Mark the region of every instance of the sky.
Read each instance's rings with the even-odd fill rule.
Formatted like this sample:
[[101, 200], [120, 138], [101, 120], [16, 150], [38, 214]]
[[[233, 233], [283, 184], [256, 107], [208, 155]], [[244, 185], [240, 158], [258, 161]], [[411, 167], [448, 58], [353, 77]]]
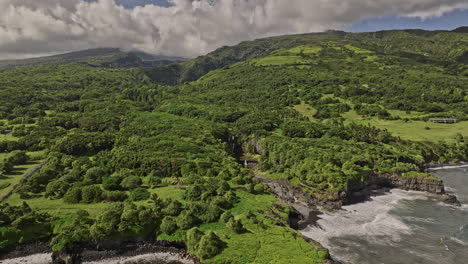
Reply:
[[325, 31], [331, 29], [359, 32], [393, 29], [418, 28], [431, 30], [440, 29], [450, 30], [462, 26], [468, 26], [468, 0], [0, 0], [0, 59], [15, 59], [48, 55], [99, 47], [117, 47], [125, 51], [138, 50], [154, 54], [173, 56], [194, 57], [205, 54], [225, 45], [234, 45], [241, 41], [278, 35]]
[[366, 19], [346, 28], [347, 31], [354, 32], [369, 32], [382, 30], [401, 29], [413, 29], [438, 30], [452, 30], [462, 26], [468, 26], [468, 10], [455, 10], [438, 17], [434, 17], [425, 19], [421, 19], [416, 17], [411, 18], [395, 16], [388, 16]]

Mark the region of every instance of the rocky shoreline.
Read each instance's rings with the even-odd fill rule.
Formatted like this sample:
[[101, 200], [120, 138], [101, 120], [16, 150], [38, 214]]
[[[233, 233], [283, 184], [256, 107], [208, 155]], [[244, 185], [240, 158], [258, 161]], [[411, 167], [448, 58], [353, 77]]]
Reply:
[[[290, 184], [287, 180], [272, 180], [258, 175], [254, 176], [263, 181], [279, 199], [295, 208], [289, 215], [289, 225], [296, 230], [300, 230], [310, 225], [314, 225], [319, 220], [323, 210], [339, 210], [342, 206], [366, 201], [373, 196], [384, 194], [393, 188], [427, 192], [445, 196], [444, 202], [452, 207], [461, 206], [455, 195], [446, 194], [443, 181], [438, 179], [421, 177], [411, 178], [405, 178], [395, 174], [383, 174], [369, 173], [364, 176], [364, 182], [351, 184], [348, 192], [335, 193], [331, 199], [321, 201], [304, 192], [299, 188]], [[7, 260], [37, 255], [42, 257], [46, 254], [50, 254], [52, 264], [113, 263], [144, 263], [144, 259], [138, 258], [140, 256], [157, 259], [160, 263], [181, 264], [197, 264], [201, 262], [187, 252], [185, 244], [180, 242], [157, 241], [140, 238], [120, 239], [91, 242], [81, 245], [79, 251], [72, 252], [68, 251], [52, 252], [47, 242], [39, 242], [7, 248], [6, 253], [0, 253], [0, 263], [5, 264], [9, 263]], [[446, 164], [430, 164], [426, 165], [426, 171], [436, 169], [468, 166], [465, 162]], [[304, 238], [314, 245], [319, 244], [311, 239]], [[331, 263], [339, 264], [330, 256]], [[22, 261], [21, 263], [35, 263]], [[130, 258], [130, 262], [125, 260]]]
[[4, 248], [0, 254], [0, 263], [4, 263], [3, 261], [7, 259], [12, 259], [24, 257], [32, 255], [41, 254], [52, 254], [52, 250], [50, 248], [49, 244], [46, 242], [36, 242], [32, 243], [24, 244], [20, 244], [13, 246], [11, 246]]
[[[335, 193], [330, 200], [321, 201], [304, 192], [299, 188], [290, 184], [287, 180], [273, 180], [257, 175], [256, 177], [264, 182], [279, 199], [296, 209], [290, 214], [289, 221], [292, 228], [299, 230], [309, 225], [314, 225], [316, 221], [320, 219], [319, 216], [323, 210], [340, 210], [342, 206], [354, 204], [369, 200], [371, 197], [384, 194], [395, 188], [405, 190], [426, 192], [443, 196], [446, 204], [456, 207], [460, 206], [460, 203], [455, 195], [447, 194], [442, 180], [435, 178], [416, 177], [412, 178], [405, 178], [397, 174], [383, 174], [369, 173], [364, 176], [365, 180], [361, 183], [350, 184], [348, 192]], [[456, 166], [468, 166], [468, 163], [460, 162], [461, 163], [443, 164], [428, 164], [426, 168], [444, 168]]]
[[72, 251], [64, 251], [52, 252], [48, 244], [43, 242], [20, 245], [6, 249], [5, 253], [0, 255], [0, 263], [4, 264], [15, 263], [35, 263], [31, 257], [40, 256], [42, 260], [46, 254], [50, 256], [50, 263], [55, 264], [107, 263], [145, 263], [145, 259], [138, 256], [143, 256], [146, 258], [152, 259], [152, 263], [171, 264], [198, 264], [201, 262], [194, 256], [188, 254], [185, 244], [181, 242], [155, 241], [136, 239], [117, 239], [115, 240], [107, 240], [95, 242], [91, 242], [80, 245], [78, 250]]

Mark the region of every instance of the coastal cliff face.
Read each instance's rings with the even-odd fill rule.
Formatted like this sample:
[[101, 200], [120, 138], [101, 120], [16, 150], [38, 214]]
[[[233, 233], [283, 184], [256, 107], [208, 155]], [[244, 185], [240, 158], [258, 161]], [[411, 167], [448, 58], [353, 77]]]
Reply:
[[372, 172], [364, 175], [364, 181], [359, 183], [355, 182], [351, 183], [348, 187], [348, 191], [344, 200], [343, 201], [343, 205], [364, 201], [370, 196], [372, 191], [375, 190], [385, 188], [396, 188], [406, 190], [419, 191], [432, 193], [441, 195], [445, 194], [445, 190], [443, 181], [436, 178], [418, 177], [406, 178], [398, 174], [378, 174]]
[[373, 191], [381, 189], [399, 188], [405, 190], [422, 191], [441, 195], [445, 193], [443, 181], [435, 178], [427, 178], [421, 177], [409, 178], [405, 178], [397, 174], [378, 174], [370, 173], [364, 176], [364, 182], [352, 183], [348, 186], [348, 191], [342, 191], [331, 194], [325, 200], [320, 200], [304, 192], [299, 188], [290, 184], [287, 180], [271, 180], [261, 177], [256, 176], [263, 180], [277, 197], [290, 204], [298, 204], [313, 207], [317, 206], [329, 209], [339, 209], [344, 205], [356, 203], [364, 201], [370, 197]]
[[[317, 206], [329, 209], [340, 209], [343, 205], [347, 205], [365, 201], [377, 190], [397, 188], [403, 190], [407, 190], [427, 192], [441, 195], [445, 194], [445, 190], [443, 181], [434, 177], [405, 177], [401, 174], [395, 173], [380, 173], [373, 171], [369, 171], [364, 174], [362, 180], [350, 181], [345, 189], [331, 193], [309, 194], [300, 187], [292, 184], [286, 179], [277, 180], [273, 180], [257, 175], [256, 177], [264, 182], [278, 198], [291, 204], [296, 204], [305, 205], [311, 207]], [[239, 151], [242, 157], [251, 161], [256, 159], [244, 154], [245, 153], [251, 153], [257, 155], [261, 155], [265, 152], [265, 147], [260, 139], [253, 137], [237, 145], [242, 147]], [[258, 161], [255, 161], [255, 166], [247, 167], [256, 170]]]
[[412, 178], [403, 178], [396, 175], [392, 175], [388, 178], [391, 180], [391, 184], [397, 188], [408, 190], [420, 191], [432, 193], [437, 194], [444, 194], [445, 192], [444, 184], [442, 180], [429, 178], [420, 177]]

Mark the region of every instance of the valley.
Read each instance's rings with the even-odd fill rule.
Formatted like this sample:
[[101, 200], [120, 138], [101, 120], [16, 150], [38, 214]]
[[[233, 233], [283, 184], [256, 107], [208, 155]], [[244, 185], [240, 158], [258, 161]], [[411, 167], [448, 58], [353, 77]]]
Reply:
[[[204, 56], [189, 60], [174, 58], [164, 64], [141, 64], [147, 57], [109, 49], [87, 52], [23, 61], [0, 64], [0, 131], [10, 131], [0, 137], [0, 197], [16, 186], [14, 192], [0, 203], [0, 250], [10, 251], [21, 245], [38, 242], [47, 244], [57, 257], [78, 256], [84, 248], [103, 248], [109, 241], [134, 240], [158, 244], [182, 243], [182, 251], [203, 263], [333, 263], [328, 250], [291, 227], [291, 219], [300, 215], [292, 206], [297, 203], [315, 210], [333, 211], [368, 198], [371, 191], [384, 187], [428, 192], [441, 195], [445, 193], [444, 182], [426, 169], [428, 165], [468, 161], [468, 65], [465, 58], [468, 53], [468, 34], [456, 31], [395, 30], [365, 33], [349, 33], [337, 31], [260, 39], [222, 48]], [[455, 124], [440, 124], [428, 122], [431, 118], [449, 118], [458, 120]], [[250, 159], [255, 167], [246, 168], [240, 158], [241, 154]], [[285, 188], [293, 190], [295, 197], [282, 197]], [[26, 173], [34, 168], [39, 169], [25, 178]]]

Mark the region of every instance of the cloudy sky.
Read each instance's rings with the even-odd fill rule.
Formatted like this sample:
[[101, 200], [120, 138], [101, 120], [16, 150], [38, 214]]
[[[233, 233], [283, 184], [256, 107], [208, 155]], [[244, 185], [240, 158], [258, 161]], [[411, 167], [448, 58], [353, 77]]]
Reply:
[[224, 45], [232, 45], [244, 40], [277, 35], [322, 31], [329, 29], [341, 29], [356, 32], [400, 28], [452, 29], [468, 23], [468, 0], [0, 0], [0, 59], [25, 58], [99, 47], [118, 47], [124, 50], [139, 50], [156, 54], [176, 56], [193, 57], [204, 54]]

